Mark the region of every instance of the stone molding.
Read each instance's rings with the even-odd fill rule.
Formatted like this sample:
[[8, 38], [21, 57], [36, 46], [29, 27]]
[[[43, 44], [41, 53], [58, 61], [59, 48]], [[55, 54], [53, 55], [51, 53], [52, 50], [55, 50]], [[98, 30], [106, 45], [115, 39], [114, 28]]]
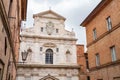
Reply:
[[52, 43], [46, 43], [42, 45], [45, 47], [56, 47], [56, 44]]
[[[71, 69], [69, 68], [46, 68], [40, 67], [42, 68], [35, 68], [37, 67], [32, 68], [28, 67], [30, 68], [26, 68], [20, 67], [22, 68], [18, 68], [17, 72], [17, 76], [18, 75], [24, 76], [29, 75], [43, 77], [49, 74], [55, 76], [55, 77], [59, 76], [57, 77], [61, 77], [65, 76], [63, 77], [72, 76], [70, 77], [75, 76], [79, 76], [80, 72], [79, 73], [80, 70], [76, 68]], [[23, 75], [21, 75], [21, 74], [22, 74]]]
[[21, 39], [22, 37], [29, 38], [36, 38], [43, 39], [56, 40], [68, 40], [73, 41], [77, 41], [77, 39], [75, 38], [70, 38], [58, 37], [47, 37], [34, 35], [20, 35]]
[[113, 66], [120, 65], [120, 60], [118, 60], [114, 62], [111, 62], [98, 66], [90, 68], [90, 71], [94, 71], [99, 69], [103, 69], [104, 68]]
[[[55, 19], [61, 19], [65, 20], [67, 19], [62, 16], [56, 13], [51, 10], [47, 10], [49, 11], [46, 11], [36, 14], [33, 15], [33, 18], [38, 17], [44, 17], [43, 15], [50, 13], [56, 15], [58, 18]], [[50, 16], [49, 18], [51, 18]], [[48, 18], [49, 17], [47, 17], [47, 18]], [[46, 17], [45, 17], [45, 18], [46, 18]]]
[[80, 65], [53, 65], [45, 64], [47, 65], [34, 64], [24, 64], [26, 63], [22, 64], [18, 63], [20, 64], [17, 64], [18, 69], [19, 68], [23, 67], [21, 68], [64, 68], [71, 69], [75, 68], [80, 69]]

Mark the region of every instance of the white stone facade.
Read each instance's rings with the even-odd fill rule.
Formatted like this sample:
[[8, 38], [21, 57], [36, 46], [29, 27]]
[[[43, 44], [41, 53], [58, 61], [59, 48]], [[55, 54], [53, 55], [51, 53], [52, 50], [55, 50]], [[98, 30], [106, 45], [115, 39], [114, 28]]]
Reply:
[[[66, 30], [65, 31], [65, 26], [64, 24], [65, 18], [61, 16], [50, 10], [37, 14], [33, 15], [34, 21], [34, 26], [31, 28], [25, 29], [21, 32], [21, 36], [20, 38], [21, 40], [20, 47], [19, 62], [23, 62], [22, 61], [21, 53], [25, 51], [29, 51], [27, 59], [24, 64], [18, 64], [17, 80], [79, 80], [79, 66], [77, 65], [76, 46], [76, 41], [75, 34], [72, 30], [71, 32]], [[53, 63], [51, 64], [46, 64], [46, 52], [48, 49], [52, 50], [53, 55], [53, 59], [52, 57]]]

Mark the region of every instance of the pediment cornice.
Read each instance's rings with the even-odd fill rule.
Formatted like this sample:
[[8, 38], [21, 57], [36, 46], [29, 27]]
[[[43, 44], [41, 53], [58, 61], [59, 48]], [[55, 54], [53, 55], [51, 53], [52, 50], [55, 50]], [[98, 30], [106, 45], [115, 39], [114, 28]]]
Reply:
[[[47, 10], [49, 11], [46, 11], [36, 14], [33, 15], [33, 18], [38, 17], [46, 17], [44, 15], [48, 14], [52, 14], [56, 16], [57, 18], [55, 19], [61, 19], [65, 20], [67, 19], [62, 16], [58, 14], [51, 10]], [[51, 18], [53, 17], [49, 17], [47, 18]]]
[[49, 73], [48, 75], [38, 80], [60, 80], [56, 78], [55, 77], [50, 75]]

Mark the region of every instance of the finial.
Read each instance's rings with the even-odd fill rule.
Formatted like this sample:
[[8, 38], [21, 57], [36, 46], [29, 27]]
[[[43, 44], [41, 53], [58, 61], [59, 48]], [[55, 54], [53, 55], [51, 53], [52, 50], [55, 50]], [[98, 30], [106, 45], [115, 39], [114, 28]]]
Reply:
[[72, 33], [74, 30], [74, 28], [72, 28]]
[[50, 5], [49, 10], [51, 10], [51, 6]]

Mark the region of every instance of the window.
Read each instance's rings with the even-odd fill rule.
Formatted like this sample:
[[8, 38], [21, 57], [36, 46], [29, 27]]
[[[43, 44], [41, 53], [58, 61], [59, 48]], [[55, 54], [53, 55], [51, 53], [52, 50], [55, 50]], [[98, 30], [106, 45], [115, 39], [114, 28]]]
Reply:
[[114, 77], [113, 80], [120, 80], [120, 76], [118, 77]]
[[0, 59], [0, 80], [2, 80], [3, 76], [4, 65]]
[[87, 80], [90, 80], [90, 76], [87, 76]]
[[41, 32], [43, 32], [43, 27], [41, 27]]
[[86, 61], [86, 69], [89, 69], [89, 65], [88, 58], [88, 53], [86, 53], [84, 54]]
[[42, 47], [40, 47], [40, 51], [42, 51]]
[[2, 26], [2, 32], [4, 32], [4, 28]]
[[51, 49], [47, 49], [46, 52], [45, 59], [45, 63], [48, 64], [53, 64], [53, 50]]
[[9, 73], [8, 80], [11, 80], [11, 77]]
[[93, 38], [94, 40], [98, 38], [97, 37], [96, 29], [93, 29]]
[[25, 80], [31, 80], [31, 77], [26, 77]]
[[10, 18], [11, 7], [12, 9], [12, 4], [13, 0], [10, 0], [9, 7], [8, 15]]
[[60, 30], [56, 29], [56, 33], [59, 33], [59, 31]]
[[67, 80], [71, 80], [71, 77], [69, 76], [68, 75]]
[[86, 68], [89, 69], [89, 63], [87, 58], [86, 61]]
[[5, 54], [6, 56], [7, 48], [7, 38], [5, 36], [5, 41], [4, 45], [5, 47], [4, 48]]
[[56, 52], [59, 52], [59, 48], [56, 48]]
[[96, 66], [99, 66], [100, 64], [100, 57], [98, 53], [96, 55]]
[[2, 74], [2, 69], [0, 67], [0, 80], [2, 80], [2, 76], [3, 72]]
[[10, 0], [11, 4], [13, 1], [14, 0]]
[[110, 47], [110, 48], [112, 59], [112, 61], [116, 61], [116, 55], [115, 46], [114, 46]]
[[106, 18], [108, 31], [112, 29], [112, 25], [110, 16], [107, 18]]

